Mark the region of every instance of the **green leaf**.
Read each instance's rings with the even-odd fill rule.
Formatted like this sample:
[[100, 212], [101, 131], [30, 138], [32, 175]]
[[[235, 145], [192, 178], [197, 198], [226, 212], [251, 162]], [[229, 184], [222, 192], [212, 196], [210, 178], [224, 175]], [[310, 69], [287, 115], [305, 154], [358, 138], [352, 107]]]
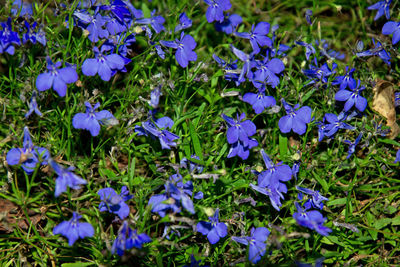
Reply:
[[390, 218], [383, 218], [381, 219], [380, 219], [376, 221], [375, 220], [374, 227], [379, 230], [383, 228], [390, 224], [392, 221], [392, 219]]
[[325, 191], [329, 191], [329, 186], [326, 181], [317, 174], [314, 172], [312, 172], [312, 173], [314, 177], [323, 188]]
[[287, 137], [280, 134], [279, 137], [279, 146], [280, 154], [281, 158], [287, 154], [288, 148], [288, 141]]
[[63, 267], [82, 267], [94, 265], [93, 263], [85, 262], [77, 262], [73, 263], [64, 263], [60, 265]]
[[400, 225], [400, 216], [396, 216], [396, 217], [392, 219], [392, 225]]
[[203, 155], [200, 142], [198, 136], [192, 123], [189, 120], [189, 128], [190, 134], [194, 149], [196, 155], [202, 160], [203, 160]]

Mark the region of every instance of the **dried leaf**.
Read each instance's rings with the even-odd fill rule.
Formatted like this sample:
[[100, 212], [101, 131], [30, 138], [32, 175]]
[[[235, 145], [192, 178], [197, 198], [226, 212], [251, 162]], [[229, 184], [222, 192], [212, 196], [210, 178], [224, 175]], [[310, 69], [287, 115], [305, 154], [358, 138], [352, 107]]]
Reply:
[[372, 109], [387, 119], [387, 125], [392, 129], [388, 137], [394, 139], [400, 132], [400, 128], [396, 121], [395, 98], [394, 92], [395, 92], [393, 84], [387, 81], [383, 80], [378, 80], [375, 87], [373, 89], [374, 96], [373, 98]]
[[[5, 199], [0, 199], [0, 233], [2, 232], [9, 233], [13, 232], [14, 228], [17, 226], [20, 228], [25, 230], [29, 228], [29, 221], [26, 217], [23, 211], [17, 205], [10, 201]], [[41, 214], [35, 214], [35, 212], [28, 210], [28, 215], [31, 222], [35, 225], [41, 220]]]

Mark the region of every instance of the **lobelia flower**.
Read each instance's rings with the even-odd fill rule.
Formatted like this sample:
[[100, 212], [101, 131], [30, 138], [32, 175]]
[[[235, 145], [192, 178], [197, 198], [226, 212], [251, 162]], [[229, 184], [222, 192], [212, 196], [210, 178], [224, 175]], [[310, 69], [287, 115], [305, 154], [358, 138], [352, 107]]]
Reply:
[[191, 256], [191, 260], [190, 265], [184, 265], [184, 267], [210, 267], [205, 265], [200, 265], [201, 260], [198, 260], [198, 262], [192, 253]]
[[156, 11], [154, 9], [151, 13], [151, 17], [149, 18], [141, 18], [136, 20], [136, 23], [141, 24], [150, 24], [155, 31], [156, 33], [160, 33], [161, 31], [165, 30], [165, 27], [163, 25], [165, 21], [165, 19], [161, 16], [154, 16]]
[[49, 158], [48, 161], [50, 165], [58, 176], [56, 179], [55, 197], [57, 197], [67, 190], [67, 186], [75, 190], [80, 189], [80, 185], [88, 184], [87, 183], [87, 181], [78, 176], [72, 172], [75, 168], [71, 166], [69, 168], [65, 168], [55, 162], [53, 159]]
[[196, 227], [197, 231], [204, 235], [208, 235], [207, 236], [208, 239], [211, 244], [215, 244], [221, 239], [219, 238], [224, 238], [227, 234], [227, 227], [225, 223], [219, 222], [219, 209], [217, 208], [213, 216], [208, 218], [211, 222], [200, 221], [197, 225]]
[[307, 124], [311, 122], [311, 116], [312, 110], [310, 107], [306, 106], [300, 108], [299, 104], [296, 104], [293, 109], [282, 97], [281, 101], [286, 111], [287, 115], [281, 118], [278, 123], [280, 129], [282, 133], [289, 133], [292, 129], [296, 134], [302, 135], [306, 132]]
[[386, 18], [389, 19], [390, 19], [390, 12], [389, 5], [391, 4], [392, 0], [382, 0], [368, 7], [368, 10], [378, 10], [374, 19], [375, 20], [379, 19], [379, 18], [385, 14]]
[[307, 209], [303, 209], [298, 202], [295, 202], [295, 205], [298, 211], [293, 214], [293, 217], [299, 225], [303, 226], [316, 231], [320, 234], [327, 237], [332, 230], [329, 228], [323, 225], [326, 220], [319, 211], [315, 210], [307, 211]]
[[344, 75], [342, 76], [337, 76], [333, 82], [332, 80], [332, 85], [339, 85], [340, 83], [340, 90], [343, 90], [347, 88], [347, 87], [351, 88], [355, 88], [357, 84], [355, 79], [353, 77], [353, 73], [355, 70], [353, 67], [349, 72], [349, 68], [350, 67], [346, 66], [346, 71]]
[[142, 122], [142, 126], [135, 126], [135, 132], [137, 132], [139, 136], [143, 135], [148, 136], [150, 135], [152, 139], [158, 138], [161, 145], [162, 149], [171, 149], [171, 146], [176, 148], [176, 144], [175, 140], [179, 139], [179, 136], [172, 133], [165, 129], [170, 129], [174, 124], [173, 120], [166, 116], [154, 121], [150, 120]]
[[55, 226], [53, 230], [53, 234], [60, 234], [67, 238], [69, 246], [72, 246], [79, 238], [92, 237], [94, 234], [94, 230], [93, 226], [89, 223], [85, 223], [79, 222], [79, 219], [83, 217], [82, 216], [75, 212], [73, 212], [73, 216], [71, 220], [62, 222], [56, 226]]
[[103, 27], [106, 23], [106, 19], [104, 19], [100, 13], [98, 13], [93, 16], [91, 16], [91, 19], [89, 23], [86, 28], [86, 29], [89, 33], [88, 38], [91, 42], [95, 43], [97, 42], [101, 39], [107, 38], [109, 36], [109, 32], [105, 29]]
[[106, 23], [107, 21], [106, 28], [107, 30], [111, 36], [114, 36], [124, 32], [128, 29], [127, 28], [124, 22], [125, 21], [120, 21], [118, 18], [114, 17], [109, 17], [111, 18], [106, 18]]
[[137, 230], [132, 230], [129, 226], [127, 221], [124, 221], [119, 230], [118, 229], [118, 234], [114, 242], [113, 243], [111, 250], [112, 254], [113, 254], [117, 253], [119, 256], [123, 256], [125, 250], [129, 250], [133, 248], [134, 247], [140, 249], [141, 249], [144, 243], [148, 243], [152, 241], [150, 237], [146, 234], [145, 233], [139, 234], [137, 234]]
[[276, 101], [275, 101], [274, 97], [265, 95], [265, 90], [258, 90], [260, 91], [256, 94], [252, 93], [246, 93], [243, 97], [243, 101], [248, 103], [253, 106], [252, 107], [257, 115], [263, 112], [266, 108], [271, 107], [276, 105]]
[[93, 76], [99, 74], [100, 78], [104, 81], [109, 81], [112, 76], [114, 75], [116, 70], [123, 70], [126, 63], [124, 59], [119, 54], [115, 54], [103, 55], [104, 51], [102, 46], [102, 52], [96, 47], [93, 48], [95, 58], [90, 58], [85, 60], [82, 65], [82, 73], [87, 76]]
[[[196, 169], [198, 173], [202, 173], [204, 168], [204, 166], [200, 165], [189, 160], [185, 157], [180, 161], [180, 166], [181, 168], [185, 168], [189, 169], [189, 172], [192, 173], [193, 173]], [[191, 155], [191, 158], [194, 159], [200, 160], [200, 158], [196, 155]]]
[[308, 60], [311, 55], [316, 53], [316, 51], [314, 47], [310, 42], [310, 44], [302, 41], [296, 41], [295, 43], [298, 45], [302, 46], [306, 48], [306, 53], [305, 53], [307, 61]]
[[130, 195], [128, 190], [126, 186], [122, 186], [120, 195], [118, 195], [113, 188], [104, 188], [99, 190], [97, 194], [100, 196], [101, 202], [99, 205], [100, 212], [107, 211], [111, 213], [117, 214], [122, 220], [129, 216], [130, 208], [125, 202], [133, 198], [133, 195]]
[[263, 46], [272, 47], [272, 40], [266, 35], [269, 33], [270, 25], [268, 22], [259, 22], [255, 27], [254, 23], [250, 32], [236, 32], [233, 34], [241, 38], [250, 39], [250, 42], [253, 49], [253, 54], [258, 54], [260, 51], [260, 46], [263, 47]]
[[233, 240], [239, 243], [250, 246], [249, 247], [249, 261], [255, 264], [256, 263], [261, 260], [262, 256], [266, 253], [266, 240], [267, 240], [270, 233], [270, 232], [267, 228], [263, 227], [256, 228], [252, 227], [250, 232], [250, 236], [240, 237], [233, 236], [232, 239]]
[[41, 162], [41, 165], [46, 165], [50, 157], [50, 154], [48, 150], [42, 147], [34, 146], [32, 141], [28, 127], [24, 127], [23, 148], [13, 148], [9, 151], [6, 156], [6, 160], [8, 165], [15, 165], [20, 164], [24, 171], [29, 175], [33, 173], [38, 163]]
[[223, 12], [230, 9], [231, 8], [231, 4], [229, 0], [204, 0], [205, 3], [209, 6], [206, 12], [206, 18], [209, 24], [210, 23], [214, 21], [222, 22], [224, 20], [224, 16]]
[[311, 18], [311, 17], [313, 14], [312, 10], [308, 9], [307, 9], [305, 13], [305, 17], [308, 24], [311, 25], [312, 25]]
[[[174, 213], [178, 213], [184, 208], [192, 214], [195, 214], [194, 206], [191, 198], [193, 194], [193, 185], [191, 181], [187, 181], [184, 185], [182, 181], [182, 176], [179, 174], [173, 174], [169, 179], [164, 186], [166, 192], [161, 194], [152, 196], [147, 204], [152, 207], [152, 212], [158, 213], [161, 217], [165, 217], [166, 213], [171, 211]], [[199, 199], [203, 198], [203, 193], [200, 191], [194, 195], [194, 199]]]
[[358, 144], [361, 140], [363, 133], [364, 132], [360, 132], [360, 133], [354, 142], [354, 143], [348, 140], [344, 140], [345, 143], [349, 145], [348, 154], [346, 158], [347, 159], [351, 157], [351, 156], [355, 151], [355, 149]]
[[108, 111], [104, 110], [97, 112], [96, 111], [99, 107], [101, 103], [97, 102], [93, 108], [89, 102], [85, 102], [86, 109], [86, 113], [78, 113], [74, 115], [72, 122], [73, 127], [76, 129], [84, 129], [90, 131], [92, 136], [97, 136], [100, 131], [100, 125], [114, 125], [118, 124], [118, 120]]
[[189, 61], [196, 61], [197, 59], [197, 54], [192, 50], [196, 48], [196, 43], [193, 37], [189, 35], [185, 35], [184, 32], [181, 32], [180, 40], [176, 39], [175, 41], [166, 41], [162, 40], [161, 39], [160, 44], [164, 46], [176, 49], [175, 55], [176, 59], [180, 66], [184, 68], [188, 66]]
[[11, 22], [13, 21], [9, 17], [6, 23], [2, 22], [0, 24], [2, 28], [0, 32], [0, 54], [6, 52], [11, 55], [13, 55], [15, 51], [15, 49], [14, 45], [20, 45], [20, 39], [17, 32], [12, 31], [12, 26]]
[[394, 163], [396, 163], [400, 162], [400, 150], [399, 148], [396, 154], [396, 157]]
[[387, 35], [393, 34], [392, 39], [392, 44], [394, 45], [400, 41], [400, 22], [389, 21], [385, 23], [382, 29], [382, 34]]
[[39, 91], [44, 91], [53, 88], [57, 92], [60, 97], [65, 97], [67, 89], [67, 84], [73, 83], [78, 80], [78, 76], [76, 70], [72, 67], [60, 68], [62, 64], [62, 61], [58, 61], [54, 65], [49, 56], [46, 57], [47, 64], [47, 68], [49, 72], [39, 74], [36, 80], [36, 86]]
[[356, 55], [357, 57], [374, 56], [378, 56], [389, 66], [391, 65], [390, 61], [391, 57], [389, 52], [386, 51], [380, 42], [375, 42], [375, 40], [373, 38], [372, 40], [374, 47], [374, 48], [365, 51], [357, 52]]
[[174, 31], [177, 32], [184, 29], [190, 28], [192, 25], [192, 20], [188, 18], [185, 12], [184, 12], [180, 14], [179, 19], [179, 24], [175, 27]]
[[271, 85], [272, 88], [274, 88], [278, 85], [280, 81], [278, 76], [276, 75], [282, 72], [285, 68], [284, 64], [281, 60], [277, 58], [273, 58], [269, 61], [269, 56], [265, 56], [263, 61], [258, 61], [256, 65], [257, 70], [254, 73], [252, 80], [254, 86], [259, 89], [260, 88], [266, 84]]
[[237, 118], [236, 120], [223, 114], [222, 115], [223, 118], [227, 123], [229, 127], [227, 130], [227, 139], [228, 143], [232, 145], [232, 146], [227, 157], [229, 158], [237, 155], [244, 160], [248, 158], [250, 149], [258, 145], [258, 143], [255, 139], [251, 138], [256, 132], [256, 126], [249, 120], [242, 121], [245, 119], [245, 113], [243, 113], [239, 116], [237, 113]]
[[395, 107], [396, 107], [400, 106], [400, 92], [396, 92], [394, 93], [395, 97], [394, 101], [395, 103]]
[[33, 91], [30, 101], [28, 104], [29, 109], [27, 113], [25, 114], [25, 118], [28, 118], [34, 111], [38, 116], [42, 116], [42, 114], [39, 109], [38, 106], [36, 99], [37, 93], [36, 91]]
[[366, 88], [363, 86], [360, 87], [360, 80], [358, 80], [358, 82], [356, 86], [352, 85], [354, 84], [349, 84], [349, 87], [351, 91], [347, 90], [339, 90], [335, 95], [335, 100], [340, 101], [346, 101], [345, 105], [344, 106], [344, 111], [348, 111], [354, 106], [361, 112], [363, 112], [367, 106], [367, 102], [366, 98], [363, 97], [359, 94]]
[[316, 46], [320, 49], [320, 53], [325, 56], [329, 59], [332, 60], [337, 59], [342, 60], [345, 58], [345, 54], [343, 54], [332, 49], [328, 49], [329, 45], [329, 43], [325, 40], [323, 39], [322, 38], [320, 43], [319, 40], [315, 40], [315, 42]]
[[344, 122], [346, 119], [347, 115], [346, 113], [342, 111], [339, 115], [337, 115], [330, 113], [326, 113], [324, 117], [324, 118], [328, 123], [326, 124], [325, 131], [325, 135], [329, 137], [333, 136], [339, 129], [344, 129], [353, 130], [356, 128]]
[[219, 31], [223, 32], [229, 35], [230, 34], [231, 34], [236, 30], [237, 26], [243, 22], [243, 20], [241, 16], [237, 14], [232, 14], [232, 15], [225, 17], [225, 19], [221, 22], [216, 22], [215, 25], [216, 30]]
[[280, 207], [282, 206], [281, 199], [284, 199], [284, 197], [280, 191], [279, 190], [279, 185], [280, 183], [276, 180], [271, 180], [267, 187], [262, 187], [252, 184], [249, 185], [252, 189], [256, 191], [269, 197], [270, 200], [273, 207], [278, 211], [280, 211]]
[[113, 2], [108, 5], [101, 5], [100, 8], [102, 10], [106, 10], [110, 11], [115, 18], [120, 22], [123, 23], [124, 19], [125, 18], [130, 16], [130, 12], [128, 7], [123, 1], [119, 0], [114, 0]]
[[225, 74], [224, 78], [229, 81], [238, 81], [239, 75], [239, 74], [235, 72], [237, 70], [237, 66], [236, 62], [239, 60], [235, 60], [229, 59], [229, 62], [227, 62], [221, 58], [214, 54], [213, 55], [213, 59], [217, 62], [220, 67], [224, 68]]
[[38, 42], [42, 44], [44, 46], [46, 46], [46, 40], [44, 31], [40, 28], [38, 32], [36, 32], [34, 31], [37, 26], [37, 22], [33, 22], [31, 26], [26, 20], [25, 22], [24, 22], [28, 32], [23, 35], [23, 43], [26, 44], [29, 40], [32, 44], [36, 44], [36, 42]]
[[31, 3], [20, 0], [14, 0], [12, 4], [11, 13], [14, 16], [18, 15], [20, 17], [25, 16], [28, 18], [30, 18], [33, 14], [33, 8]]
[[250, 53], [252, 54], [247, 54], [240, 50], [236, 48], [231, 44], [230, 47], [233, 53], [243, 62], [244, 62], [242, 69], [239, 76], [238, 81], [240, 83], [245, 81], [245, 79], [244, 77], [246, 73], [246, 77], [252, 77], [253, 75], [251, 70], [254, 66], [255, 68], [254, 52]]
[[318, 81], [322, 82], [323, 83], [327, 83], [328, 81], [328, 77], [335, 73], [335, 69], [337, 65], [334, 61], [331, 68], [330, 69], [328, 65], [329, 64], [325, 63], [320, 67], [318, 67], [318, 63], [316, 58], [315, 56], [314, 61], [315, 65], [310, 65], [311, 69], [303, 70], [303, 72], [311, 81], [307, 85], [312, 84]]
[[307, 200], [305, 204], [304, 205], [306, 209], [315, 208], [322, 210], [324, 205], [323, 201], [327, 201], [328, 199], [320, 194], [319, 191], [315, 191], [307, 188], [299, 187], [301, 186], [296, 186], [296, 189], [300, 191], [299, 195], [299, 199], [302, 200], [302, 194], [300, 193], [304, 193], [311, 196], [312, 198]]

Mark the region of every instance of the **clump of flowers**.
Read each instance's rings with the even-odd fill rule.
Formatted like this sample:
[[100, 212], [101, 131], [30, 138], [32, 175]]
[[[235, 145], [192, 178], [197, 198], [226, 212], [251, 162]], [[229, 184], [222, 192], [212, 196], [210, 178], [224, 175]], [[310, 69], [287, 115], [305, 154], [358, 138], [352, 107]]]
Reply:
[[122, 220], [129, 216], [130, 208], [125, 202], [133, 198], [133, 195], [130, 195], [128, 190], [126, 186], [121, 187], [121, 193], [117, 194], [113, 188], [104, 188], [99, 190], [97, 194], [100, 196], [101, 201], [99, 207], [100, 212], [107, 211], [111, 213], [117, 214]]

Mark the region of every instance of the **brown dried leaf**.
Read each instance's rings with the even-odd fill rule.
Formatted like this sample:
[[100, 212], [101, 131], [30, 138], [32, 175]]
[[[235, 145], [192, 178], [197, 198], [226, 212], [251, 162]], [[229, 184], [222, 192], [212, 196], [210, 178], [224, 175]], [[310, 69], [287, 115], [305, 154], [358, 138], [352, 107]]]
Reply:
[[387, 119], [387, 124], [391, 129], [391, 133], [389, 134], [389, 138], [394, 139], [400, 132], [400, 128], [396, 121], [395, 99], [394, 91], [394, 85], [388, 81], [382, 80], [378, 80], [373, 90], [374, 95], [372, 105], [372, 109]]
[[[0, 232], [11, 233], [16, 226], [20, 228], [25, 230], [29, 228], [29, 221], [26, 217], [24, 213], [19, 206], [8, 200], [4, 199], [0, 199]], [[31, 222], [35, 225], [41, 220], [41, 214], [35, 214], [35, 212], [28, 210], [28, 215]]]

